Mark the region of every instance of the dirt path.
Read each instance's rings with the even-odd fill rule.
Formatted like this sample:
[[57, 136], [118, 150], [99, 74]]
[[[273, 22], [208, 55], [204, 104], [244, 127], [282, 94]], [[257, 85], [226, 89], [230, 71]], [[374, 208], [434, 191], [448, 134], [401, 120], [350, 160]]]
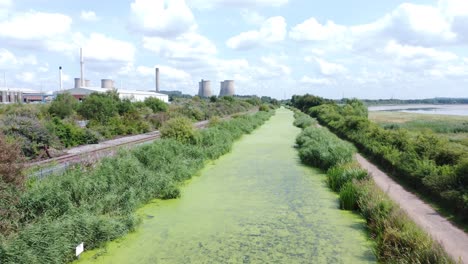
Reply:
[[468, 264], [468, 235], [460, 229], [456, 227], [447, 220], [441, 216], [430, 206], [411, 193], [404, 189], [392, 179], [363, 157], [357, 153], [357, 159], [361, 166], [369, 171], [372, 175], [376, 184], [384, 191], [388, 194], [391, 199], [399, 204], [402, 209], [406, 211], [409, 216], [445, 248], [446, 252], [452, 256], [457, 261], [461, 259], [461, 262]]

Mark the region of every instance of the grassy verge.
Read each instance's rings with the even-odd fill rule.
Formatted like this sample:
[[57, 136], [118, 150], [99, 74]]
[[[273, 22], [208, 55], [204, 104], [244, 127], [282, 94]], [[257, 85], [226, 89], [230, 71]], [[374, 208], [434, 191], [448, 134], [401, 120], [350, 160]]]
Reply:
[[209, 128], [194, 134], [193, 140], [182, 142], [172, 138], [161, 139], [151, 144], [119, 152], [117, 156], [104, 159], [96, 164], [74, 168], [61, 175], [51, 176], [41, 181], [32, 182], [27, 190], [21, 195], [19, 203], [13, 209], [22, 215], [16, 231], [7, 236], [0, 235], [0, 263], [64, 263], [74, 260], [74, 248], [83, 241], [87, 250], [101, 246], [104, 242], [118, 238], [135, 229], [139, 222], [134, 213], [137, 208], [155, 198], [170, 199], [180, 196], [178, 184], [190, 178], [203, 167], [206, 161], [217, 158], [231, 150], [232, 143], [244, 134], [249, 133], [262, 124], [271, 116], [273, 112], [260, 112], [253, 115], [246, 115], [215, 124]]
[[347, 142], [341, 140], [325, 128], [313, 127], [306, 127], [298, 137], [296, 141], [301, 159], [306, 164], [319, 167], [327, 170], [327, 182], [330, 188], [339, 194], [341, 208], [347, 210], [357, 210], [366, 220], [368, 229], [371, 237], [375, 242], [375, 250], [378, 260], [385, 263], [453, 263], [450, 257], [443, 251], [442, 247], [412, 221], [408, 217], [398, 205], [391, 201], [389, 197], [376, 186], [365, 170], [361, 169], [353, 159], [355, 148]]

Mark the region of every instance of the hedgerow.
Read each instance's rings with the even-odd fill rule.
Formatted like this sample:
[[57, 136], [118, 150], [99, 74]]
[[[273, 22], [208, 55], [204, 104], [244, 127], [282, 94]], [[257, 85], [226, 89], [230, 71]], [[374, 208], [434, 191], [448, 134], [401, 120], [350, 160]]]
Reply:
[[338, 105], [332, 102], [326, 102], [310, 104], [305, 104], [309, 95], [302, 97], [295, 97], [297, 104], [336, 134], [354, 143], [361, 151], [395, 178], [404, 182], [418, 192], [430, 198], [443, 208], [448, 210], [456, 216], [464, 223], [468, 223], [468, 175], [464, 169], [468, 155], [462, 148], [452, 147], [448, 140], [429, 131], [410, 131], [406, 129], [395, 127], [385, 129], [367, 119], [367, 107], [357, 100], [347, 100], [344, 105]]
[[[368, 229], [371, 237], [375, 243], [375, 251], [379, 262], [386, 263], [454, 263], [451, 258], [447, 255], [439, 244], [432, 240], [430, 236], [409, 219], [403, 210], [388, 198], [386, 194], [377, 188], [366, 171], [360, 168], [358, 164], [352, 160], [355, 150], [346, 142], [338, 138], [325, 128], [315, 127], [306, 127], [296, 140], [300, 157], [304, 163], [322, 168], [329, 168], [327, 172], [327, 183], [330, 188], [339, 193], [340, 207], [347, 210], [357, 210], [366, 220]], [[343, 156], [339, 155], [343, 149], [350, 152]]]

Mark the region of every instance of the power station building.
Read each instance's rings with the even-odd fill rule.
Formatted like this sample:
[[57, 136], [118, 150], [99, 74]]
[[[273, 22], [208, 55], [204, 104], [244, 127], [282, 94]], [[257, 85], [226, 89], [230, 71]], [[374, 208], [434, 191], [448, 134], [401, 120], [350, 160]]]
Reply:
[[[101, 79], [101, 87], [95, 87], [91, 86], [89, 80], [84, 81], [85, 86], [81, 86], [81, 78], [75, 78], [75, 86], [74, 88], [62, 91], [61, 93], [69, 93], [75, 97], [76, 99], [81, 100], [86, 97], [92, 93], [96, 92], [100, 93], [104, 93], [110, 90], [116, 89], [115, 86], [114, 81], [110, 79]], [[118, 94], [121, 99], [129, 99], [133, 101], [143, 101], [147, 98], [152, 97], [156, 98], [167, 103], [169, 99], [168, 95], [163, 94], [150, 91], [143, 91], [124, 89], [117, 89]]]
[[[159, 93], [159, 68], [155, 69], [155, 82], [156, 87], [155, 91], [142, 91], [126, 89], [117, 89], [116, 88], [113, 80], [109, 79], [101, 79], [101, 87], [92, 87], [90, 81], [84, 78], [84, 63], [82, 49], [80, 49], [80, 68], [81, 78], [74, 78], [74, 88], [66, 90], [62, 90], [57, 93], [69, 93], [79, 100], [81, 100], [92, 93], [96, 92], [100, 93], [104, 93], [110, 90], [116, 89], [117, 91], [121, 99], [129, 99], [133, 101], [143, 101], [146, 99], [151, 97], [156, 98], [167, 103], [169, 102], [169, 95]], [[59, 68], [60, 74], [60, 86], [62, 89], [62, 67]]]

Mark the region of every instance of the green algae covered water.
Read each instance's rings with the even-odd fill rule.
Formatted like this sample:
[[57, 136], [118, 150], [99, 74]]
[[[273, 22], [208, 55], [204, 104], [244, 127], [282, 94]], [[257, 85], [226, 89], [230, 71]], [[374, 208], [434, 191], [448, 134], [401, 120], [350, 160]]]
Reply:
[[84, 253], [79, 262], [86, 263], [364, 263], [376, 261], [371, 248], [371, 243], [367, 240], [363, 220], [350, 212], [339, 210], [337, 196], [328, 190], [324, 182], [325, 176], [322, 172], [301, 165], [294, 147], [295, 138], [300, 130], [292, 126], [293, 116], [291, 111], [282, 108], [263, 126], [234, 144], [233, 151], [204, 168], [199, 175], [183, 187], [181, 199], [165, 201], [155, 201], [137, 211], [144, 219], [137, 231], [117, 241], [109, 243], [106, 248]]

